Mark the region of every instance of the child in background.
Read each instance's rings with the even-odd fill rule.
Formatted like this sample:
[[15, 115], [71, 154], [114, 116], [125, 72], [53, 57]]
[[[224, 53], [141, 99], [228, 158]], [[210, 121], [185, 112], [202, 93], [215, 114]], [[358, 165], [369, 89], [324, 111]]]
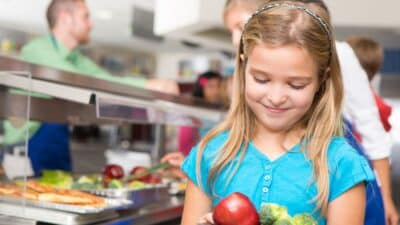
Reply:
[[[352, 36], [345, 41], [352, 47], [361, 65], [366, 72], [368, 79], [370, 82], [379, 70], [383, 61], [383, 49], [377, 42], [369, 38], [360, 36]], [[379, 163], [374, 163], [374, 168], [378, 171], [383, 200], [384, 205], [386, 225], [397, 225], [399, 220], [397, 209], [392, 198], [391, 185], [390, 166], [383, 162]], [[392, 112], [392, 107], [386, 103], [378, 96], [371, 86], [370, 89], [374, 96], [375, 102], [377, 106], [381, 122], [386, 132], [390, 131], [392, 127], [389, 121], [389, 118]], [[359, 141], [365, 141], [361, 135], [357, 132], [354, 132]], [[358, 129], [357, 124], [354, 124], [356, 130]], [[378, 162], [383, 160], [373, 160]], [[375, 137], [375, 139], [379, 139], [379, 137]]]
[[[346, 41], [353, 49], [359, 60], [362, 66], [368, 75], [368, 79], [371, 83], [372, 80], [378, 72], [382, 64], [383, 60], [383, 50], [379, 43], [370, 38], [361, 36], [350, 36]], [[371, 87], [380, 116], [381, 121], [384, 128], [388, 133], [391, 129], [391, 125], [389, 122], [389, 118], [392, 112], [392, 107], [386, 103], [383, 99], [378, 96], [375, 90]]]
[[291, 216], [301, 213], [310, 214], [320, 224], [336, 225], [341, 224], [362, 225], [364, 220], [365, 200], [365, 182], [373, 179], [373, 174], [367, 163], [346, 141], [342, 136], [341, 113], [343, 90], [340, 70], [329, 19], [325, 11], [318, 7], [308, 8], [303, 4], [292, 2], [281, 2], [266, 5], [252, 15], [245, 26], [241, 37], [234, 77], [232, 102], [226, 120], [209, 132], [189, 154], [182, 166], [189, 179], [186, 193], [182, 224], [187, 225], [197, 224], [202, 218], [207, 220], [202, 222], [213, 223], [208, 213], [221, 200], [234, 192], [240, 192], [248, 196], [259, 211], [262, 203], [274, 203], [286, 207]]
[[[209, 103], [217, 105], [220, 103], [220, 86], [222, 77], [219, 73], [212, 71], [207, 71], [207, 72], [200, 74], [195, 84], [192, 96], [202, 99]], [[210, 125], [207, 121], [203, 121], [202, 127], [198, 128], [190, 126], [183, 126], [179, 128], [178, 135], [178, 150], [186, 156], [194, 145], [198, 142], [199, 138], [203, 136], [211, 129], [214, 124]]]
[[[179, 168], [185, 157], [196, 143], [198, 142], [199, 138], [205, 135], [215, 124], [211, 122], [207, 121], [202, 121], [202, 126], [198, 128], [190, 126], [183, 126], [179, 127], [178, 134], [178, 151], [169, 153], [164, 156], [161, 160], [161, 162], [168, 162], [174, 167], [169, 171], [179, 177], [185, 177], [182, 173]], [[221, 103], [220, 88], [222, 80], [222, 76], [218, 73], [213, 71], [207, 71], [207, 72], [200, 74], [196, 81], [192, 95], [194, 97], [200, 98], [211, 104], [218, 105]]]

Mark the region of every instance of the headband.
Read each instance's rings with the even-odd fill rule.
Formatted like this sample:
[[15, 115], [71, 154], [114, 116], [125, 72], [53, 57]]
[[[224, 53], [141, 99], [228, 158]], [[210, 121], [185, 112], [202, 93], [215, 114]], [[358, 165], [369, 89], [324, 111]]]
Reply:
[[327, 35], [329, 42], [329, 50], [328, 67], [330, 64], [332, 53], [332, 35], [327, 24], [320, 16], [311, 10], [307, 8], [300, 6], [292, 4], [286, 3], [270, 3], [272, 4], [267, 4], [262, 7], [254, 12], [250, 18], [249, 18], [244, 27], [241, 40], [242, 40], [244, 31], [245, 31], [248, 24], [252, 19], [261, 13], [268, 10], [276, 8], [285, 8], [302, 11], [310, 16], [315, 20], [317, 21], [320, 26], [324, 31]]

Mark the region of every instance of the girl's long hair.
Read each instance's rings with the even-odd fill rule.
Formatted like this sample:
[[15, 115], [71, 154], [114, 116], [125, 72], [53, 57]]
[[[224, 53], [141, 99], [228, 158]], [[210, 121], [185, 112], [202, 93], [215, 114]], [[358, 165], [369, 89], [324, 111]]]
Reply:
[[[247, 104], [245, 98], [245, 70], [248, 56], [255, 45], [264, 44], [274, 47], [293, 45], [299, 46], [307, 51], [315, 61], [318, 68], [319, 88], [314, 97], [311, 107], [302, 118], [294, 125], [293, 129], [300, 128], [304, 130], [303, 143], [303, 150], [312, 163], [314, 172], [313, 180], [316, 184], [318, 193], [314, 200], [322, 215], [326, 215], [329, 193], [329, 177], [327, 159], [327, 150], [332, 137], [342, 135], [341, 109], [343, 96], [342, 80], [333, 35], [329, 37], [326, 31], [322, 28], [321, 23], [301, 10], [283, 7], [280, 7], [264, 11], [251, 18], [245, 27], [236, 60], [236, 69], [233, 81], [233, 93], [231, 106], [225, 120], [208, 133], [200, 142], [197, 157], [196, 175], [201, 185], [200, 165], [202, 152], [209, 141], [222, 132], [228, 130], [229, 134], [226, 141], [219, 151], [207, 178], [207, 185], [213, 190], [216, 178], [224, 169], [228, 169], [230, 175], [226, 185], [228, 185], [238, 168], [247, 150], [248, 143], [254, 135], [254, 128], [256, 124], [256, 117]], [[331, 33], [331, 27], [329, 17], [326, 11], [315, 6], [307, 7], [321, 17]], [[307, 8], [306, 4], [291, 2], [286, 3]], [[231, 162], [239, 156], [238, 162], [233, 167]]]

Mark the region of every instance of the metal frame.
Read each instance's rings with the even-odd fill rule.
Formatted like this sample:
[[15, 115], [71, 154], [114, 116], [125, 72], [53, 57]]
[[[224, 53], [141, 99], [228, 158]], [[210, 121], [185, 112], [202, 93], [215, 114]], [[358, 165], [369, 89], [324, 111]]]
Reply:
[[[95, 104], [98, 98], [105, 99], [126, 106], [142, 107], [148, 109], [158, 110], [167, 113], [178, 113], [198, 118], [219, 122], [223, 117], [225, 112], [215, 106], [193, 98], [170, 95], [145, 89], [114, 83], [91, 77], [67, 72], [33, 64], [13, 58], [0, 56], [0, 84], [12, 88], [18, 88], [48, 95], [56, 99], [51, 99], [55, 104], [61, 107], [69, 102], [70, 111], [74, 113], [72, 117], [88, 119], [88, 115], [84, 116], [83, 114], [89, 111], [72, 110], [76, 107], [80, 108], [75, 103], [86, 105]], [[32, 107], [38, 103], [38, 108], [44, 109], [39, 104], [49, 104], [51, 103], [43, 103], [47, 100], [34, 100]], [[60, 117], [65, 116], [65, 113], [61, 112], [57, 121], [60, 121]], [[32, 75], [31, 80], [25, 71], [29, 71]], [[7, 105], [11, 107], [9, 104], [18, 104], [14, 101], [10, 101]], [[68, 121], [68, 118], [64, 118], [63, 121]], [[35, 115], [31, 118], [35, 119]]]

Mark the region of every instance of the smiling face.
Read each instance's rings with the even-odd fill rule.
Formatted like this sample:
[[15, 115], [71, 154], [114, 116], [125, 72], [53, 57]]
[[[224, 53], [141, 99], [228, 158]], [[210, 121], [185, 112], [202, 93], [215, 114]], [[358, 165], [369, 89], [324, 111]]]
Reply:
[[302, 48], [292, 45], [276, 47], [271, 47], [264, 44], [256, 44], [249, 53], [247, 64], [245, 70], [245, 93], [246, 103], [254, 114], [259, 128], [275, 132], [287, 131], [300, 120], [306, 114], [313, 102], [314, 97], [318, 87], [317, 67], [311, 56]]

